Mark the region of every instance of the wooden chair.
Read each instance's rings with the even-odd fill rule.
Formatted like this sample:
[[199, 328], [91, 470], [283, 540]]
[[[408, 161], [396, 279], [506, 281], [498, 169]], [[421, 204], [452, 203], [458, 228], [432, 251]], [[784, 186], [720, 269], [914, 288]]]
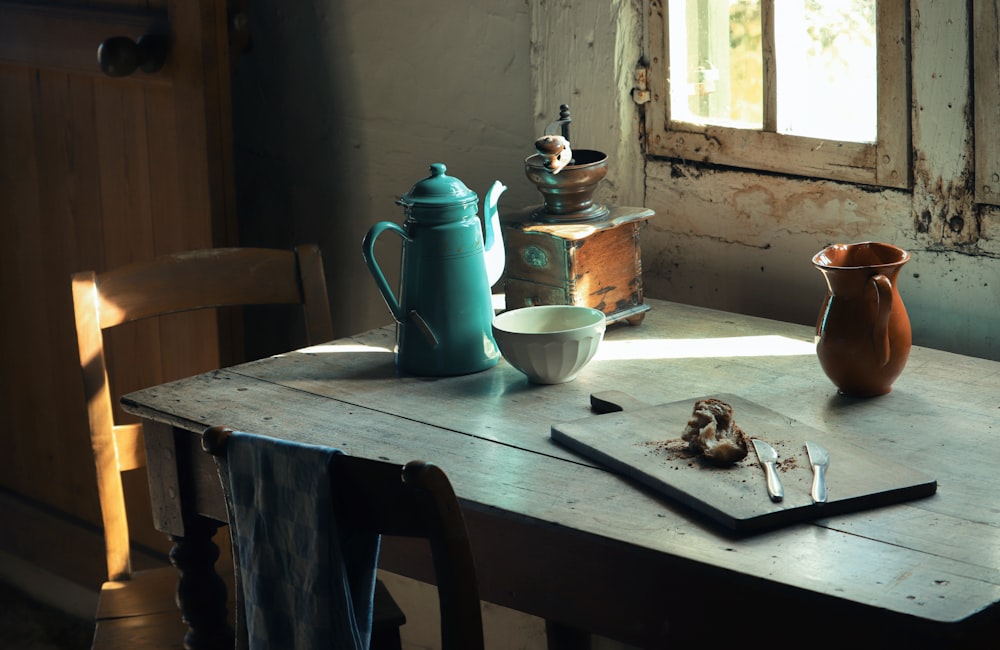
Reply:
[[[105, 536], [108, 581], [101, 586], [93, 648], [141, 648], [180, 647], [187, 628], [181, 619], [176, 600], [177, 570], [173, 567], [133, 572], [131, 546], [121, 473], [145, 466], [146, 460], [140, 424], [115, 424], [104, 346], [104, 331], [126, 323], [171, 313], [226, 306], [286, 304], [302, 306], [309, 345], [333, 339], [332, 321], [320, 250], [314, 245], [303, 245], [295, 251], [245, 248], [213, 249], [173, 254], [102, 273], [88, 271], [75, 274], [72, 279], [76, 329]], [[393, 602], [381, 603], [391, 634], [404, 620]]]
[[[482, 650], [484, 643], [478, 586], [470, 544], [460, 506], [448, 478], [443, 470], [427, 461], [412, 461], [403, 466], [336, 453], [331, 460], [331, 487], [338, 523], [356, 532], [427, 539], [430, 543], [439, 597], [442, 650]], [[228, 506], [232, 506], [226, 457], [226, 443], [233, 430], [215, 425], [204, 431], [202, 442], [204, 450], [215, 456]], [[246, 628], [239, 615], [237, 631], [239, 649], [246, 647]], [[234, 548], [234, 557], [239, 557], [238, 549]], [[241, 569], [237, 565], [236, 572], [238, 578]]]

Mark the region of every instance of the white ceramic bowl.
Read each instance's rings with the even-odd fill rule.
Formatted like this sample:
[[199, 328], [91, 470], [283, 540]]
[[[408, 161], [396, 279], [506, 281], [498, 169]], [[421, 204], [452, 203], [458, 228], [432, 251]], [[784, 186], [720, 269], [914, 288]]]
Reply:
[[601, 311], [587, 307], [568, 305], [545, 305], [519, 308], [504, 312], [495, 317], [492, 327], [493, 335], [502, 354], [508, 363], [528, 376], [530, 381], [541, 384], [554, 384], [572, 381], [583, 367], [593, 358], [604, 335], [606, 327], [605, 315]]

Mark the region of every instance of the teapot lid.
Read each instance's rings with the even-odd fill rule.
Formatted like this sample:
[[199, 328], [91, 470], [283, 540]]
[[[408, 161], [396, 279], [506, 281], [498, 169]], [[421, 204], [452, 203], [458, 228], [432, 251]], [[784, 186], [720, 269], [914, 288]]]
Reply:
[[399, 201], [405, 206], [438, 207], [462, 204], [478, 200], [478, 196], [472, 191], [460, 180], [446, 174], [446, 166], [442, 163], [432, 163], [430, 167], [431, 176], [417, 182]]

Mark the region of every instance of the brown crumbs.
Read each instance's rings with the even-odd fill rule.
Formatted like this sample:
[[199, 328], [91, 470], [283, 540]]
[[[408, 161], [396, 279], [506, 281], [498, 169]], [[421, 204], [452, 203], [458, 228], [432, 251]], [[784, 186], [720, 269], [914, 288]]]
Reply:
[[797, 468], [798, 464], [797, 457], [793, 456], [788, 458], [781, 460], [777, 463], [777, 466], [780, 471], [785, 472]]
[[641, 446], [649, 448], [654, 454], [665, 455], [668, 460], [672, 461], [680, 459], [690, 459], [697, 455], [689, 449], [688, 443], [678, 437], [677, 439], [672, 439], [637, 443]]

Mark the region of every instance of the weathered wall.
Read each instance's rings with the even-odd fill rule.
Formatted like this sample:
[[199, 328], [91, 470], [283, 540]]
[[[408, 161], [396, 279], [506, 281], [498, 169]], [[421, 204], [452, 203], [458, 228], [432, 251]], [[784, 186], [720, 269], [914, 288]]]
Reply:
[[[634, 70], [643, 53], [644, 0], [614, 0], [602, 3], [526, 1], [509, 3], [427, 1], [412, 6], [383, 0], [291, 4], [267, 0], [250, 4], [255, 46], [237, 65], [235, 100], [241, 205], [248, 241], [317, 241], [323, 246], [336, 298], [336, 327], [345, 334], [389, 321], [389, 315], [361, 262], [359, 243], [371, 222], [402, 217], [394, 202], [438, 159], [480, 195], [496, 177], [511, 187], [501, 201], [501, 211], [539, 202], [521, 167], [534, 139], [563, 103], [572, 105], [574, 142], [609, 153], [609, 175], [597, 194], [601, 200], [626, 205], [647, 205], [658, 212], [643, 233], [646, 292], [652, 296], [812, 324], [825, 291], [821, 275], [810, 264], [811, 255], [830, 242], [875, 239], [896, 243], [913, 253], [899, 283], [917, 343], [1000, 359], [1000, 244], [1000, 211], [972, 203], [971, 90], [967, 4], [911, 0], [913, 191], [883, 190], [838, 183], [642, 159], [639, 135], [640, 109], [630, 98]], [[390, 249], [384, 266], [395, 267]]]
[[[972, 109], [968, 19], [966, 3], [937, 3], [911, 1], [913, 190], [905, 192], [664, 161], [648, 161], [645, 172], [645, 204], [658, 212], [643, 236], [645, 278], [648, 295], [808, 324], [813, 324], [826, 289], [821, 276], [809, 263], [813, 254], [829, 243], [878, 240], [896, 243], [913, 255], [900, 277], [900, 291], [911, 318], [915, 343], [991, 358], [1000, 358], [1000, 342], [995, 333], [1000, 325], [1000, 211], [973, 203]], [[614, 86], [612, 77], [605, 78], [605, 89]]]

